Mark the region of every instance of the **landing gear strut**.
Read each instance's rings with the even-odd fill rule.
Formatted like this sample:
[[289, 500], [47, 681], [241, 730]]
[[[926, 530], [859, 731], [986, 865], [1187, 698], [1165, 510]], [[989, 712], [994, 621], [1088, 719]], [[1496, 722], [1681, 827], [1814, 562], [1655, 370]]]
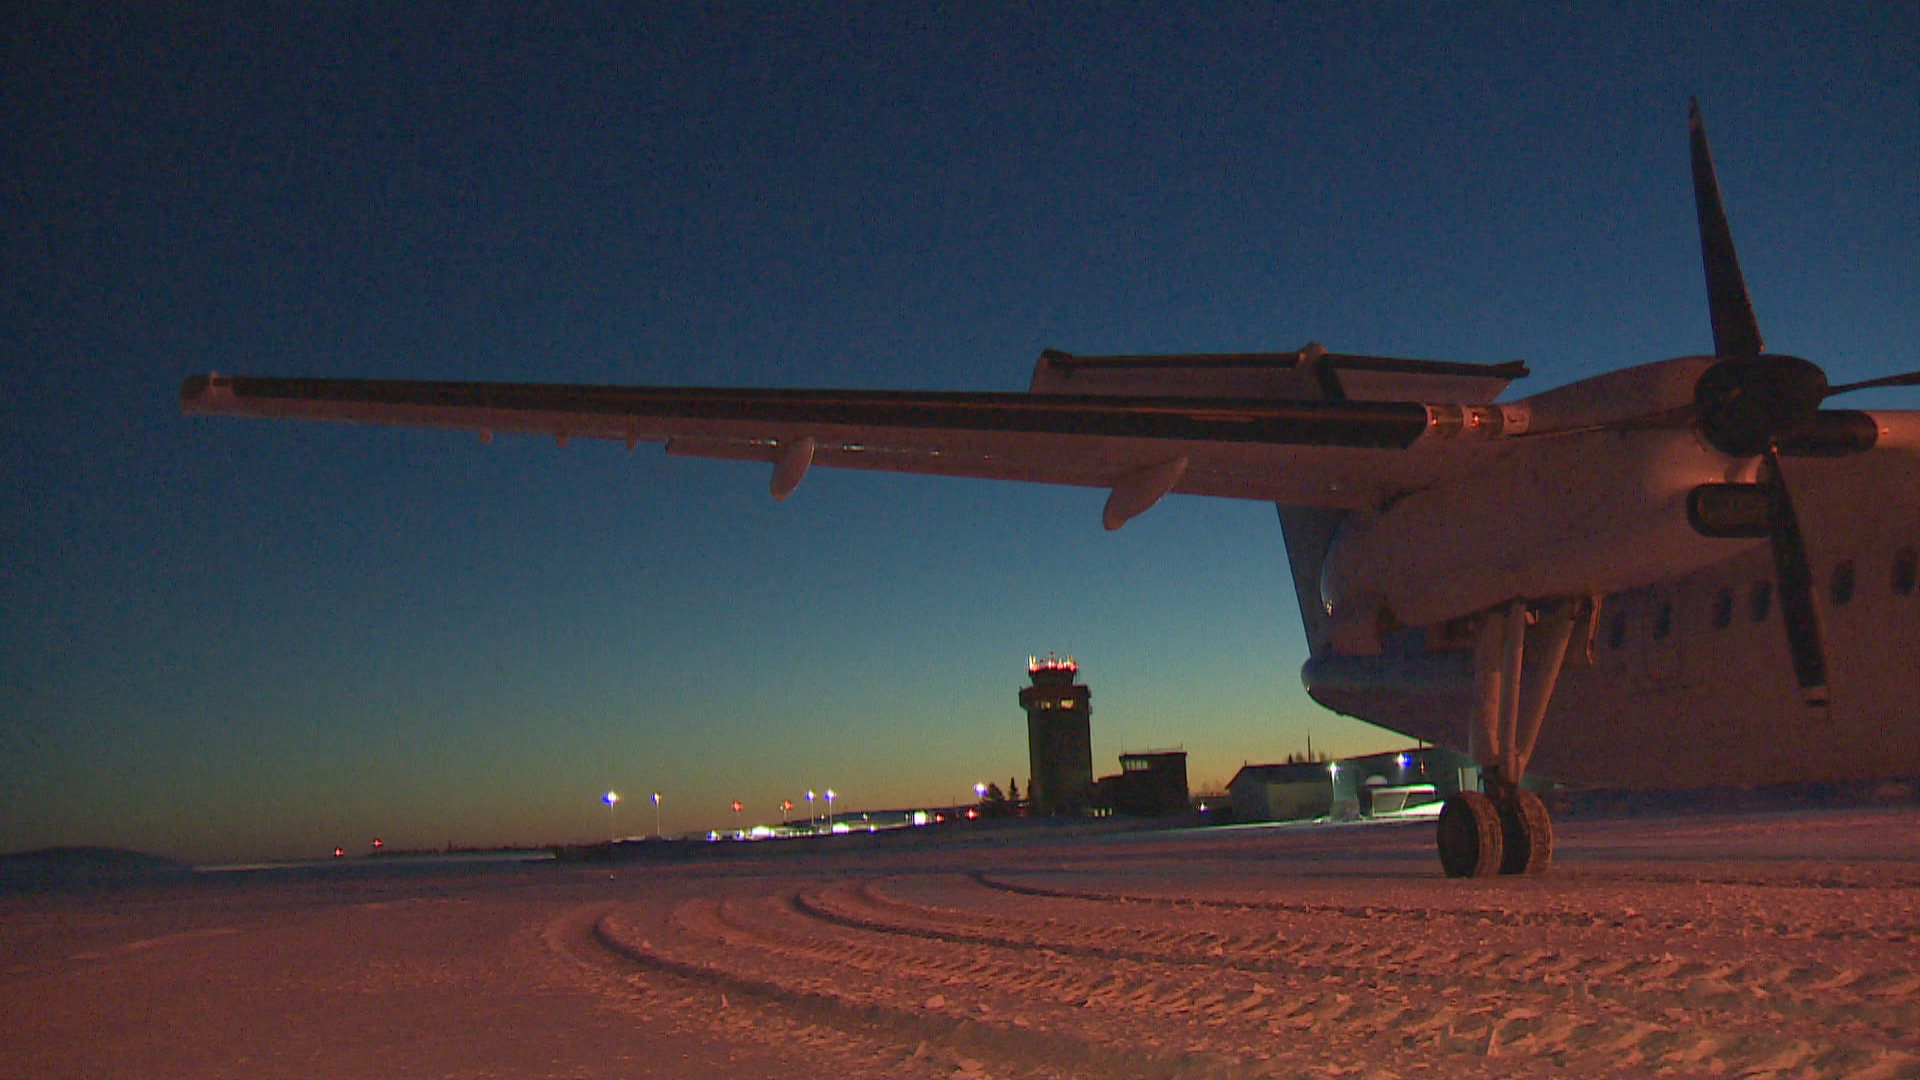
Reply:
[[1580, 613], [1592, 617], [1597, 610], [1590, 601], [1566, 600], [1546, 612], [1530, 612], [1524, 600], [1482, 614], [1474, 637], [1474, 683], [1477, 706], [1470, 743], [1483, 775], [1485, 792], [1463, 791], [1446, 799], [1438, 820], [1437, 843], [1443, 868], [1448, 877], [1486, 877], [1498, 874], [1540, 874], [1552, 863], [1553, 840], [1550, 816], [1538, 796], [1519, 787]]

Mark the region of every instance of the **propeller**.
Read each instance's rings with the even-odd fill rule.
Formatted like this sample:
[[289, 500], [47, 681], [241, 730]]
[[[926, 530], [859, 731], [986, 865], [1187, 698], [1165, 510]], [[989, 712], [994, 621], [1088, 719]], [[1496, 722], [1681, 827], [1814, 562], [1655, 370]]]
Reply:
[[1920, 386], [1920, 371], [1900, 374], [1859, 381], [1830, 388], [1827, 396], [1831, 396], [1865, 389], [1891, 387]]
[[1828, 667], [1823, 628], [1813, 596], [1813, 578], [1804, 538], [1780, 464], [1781, 455], [1837, 456], [1872, 448], [1878, 427], [1863, 413], [1821, 409], [1823, 401], [1837, 394], [1875, 387], [1920, 385], [1920, 371], [1831, 387], [1820, 366], [1795, 356], [1766, 353], [1734, 248], [1697, 100], [1689, 99], [1689, 121], [1693, 183], [1717, 362], [1700, 377], [1694, 389], [1695, 420], [1704, 439], [1729, 456], [1762, 458], [1759, 515], [1771, 549], [1788, 647], [1797, 682], [1808, 705], [1822, 708], [1828, 701]]
[[1704, 537], [1768, 539], [1775, 570], [1781, 613], [1796, 680], [1808, 705], [1822, 710], [1829, 700], [1827, 655], [1805, 540], [1780, 462], [1781, 457], [1839, 457], [1871, 450], [1879, 438], [1880, 424], [1866, 412], [1822, 408], [1824, 401], [1837, 395], [1870, 388], [1920, 386], [1920, 371], [1832, 386], [1820, 366], [1797, 356], [1767, 353], [1737, 259], [1697, 100], [1690, 98], [1688, 114], [1693, 185], [1716, 360], [1696, 379], [1692, 403], [1651, 414], [1587, 426], [1534, 432], [1543, 437], [1595, 430], [1691, 427], [1713, 448], [1731, 457], [1760, 459], [1756, 482], [1702, 484], [1689, 493], [1688, 514], [1692, 527]]

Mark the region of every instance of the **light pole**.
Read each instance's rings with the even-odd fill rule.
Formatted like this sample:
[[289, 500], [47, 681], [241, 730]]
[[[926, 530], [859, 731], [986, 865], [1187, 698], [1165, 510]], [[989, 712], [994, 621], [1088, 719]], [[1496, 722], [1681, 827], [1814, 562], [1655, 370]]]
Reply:
[[810, 830], [815, 827], [817, 820], [815, 816], [815, 805], [816, 793], [810, 789], [806, 793], [806, 798], [808, 803], [809, 815], [809, 824]]
[[662, 838], [661, 815], [661, 805], [662, 797], [659, 792], [652, 793], [652, 801], [656, 810], [656, 825], [655, 838]]
[[833, 823], [833, 802], [836, 797], [836, 793], [830, 788], [823, 793], [827, 804], [827, 824], [830, 831]]
[[618, 794], [610, 789], [603, 798], [609, 809], [609, 835], [610, 843], [617, 842], [617, 830], [615, 822], [615, 806], [619, 800]]

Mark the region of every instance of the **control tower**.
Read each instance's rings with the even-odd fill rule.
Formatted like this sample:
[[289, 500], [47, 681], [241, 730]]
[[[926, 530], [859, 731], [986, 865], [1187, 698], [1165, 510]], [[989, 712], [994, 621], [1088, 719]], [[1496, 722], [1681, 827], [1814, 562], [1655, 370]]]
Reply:
[[1021, 688], [1018, 700], [1027, 714], [1030, 764], [1029, 797], [1034, 813], [1042, 815], [1076, 815], [1086, 812], [1093, 781], [1090, 727], [1090, 691], [1075, 681], [1079, 666], [1070, 656], [1062, 661], [1051, 654], [1046, 658], [1029, 657], [1030, 686]]

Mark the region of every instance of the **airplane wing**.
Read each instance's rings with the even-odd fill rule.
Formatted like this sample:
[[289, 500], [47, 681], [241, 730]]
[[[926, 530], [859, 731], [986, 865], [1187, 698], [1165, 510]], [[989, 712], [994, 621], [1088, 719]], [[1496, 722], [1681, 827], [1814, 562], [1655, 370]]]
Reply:
[[811, 465], [1098, 487], [1112, 491], [1105, 520], [1114, 529], [1170, 492], [1336, 507], [1374, 506], [1394, 494], [1421, 487], [1490, 452], [1510, 415], [1499, 406], [1373, 401], [1096, 394], [790, 390], [204, 376], [188, 379], [180, 394], [188, 413], [305, 419], [474, 431], [487, 440], [496, 432], [534, 433], [553, 437], [663, 443], [670, 454], [770, 463], [773, 494], [784, 499]]

